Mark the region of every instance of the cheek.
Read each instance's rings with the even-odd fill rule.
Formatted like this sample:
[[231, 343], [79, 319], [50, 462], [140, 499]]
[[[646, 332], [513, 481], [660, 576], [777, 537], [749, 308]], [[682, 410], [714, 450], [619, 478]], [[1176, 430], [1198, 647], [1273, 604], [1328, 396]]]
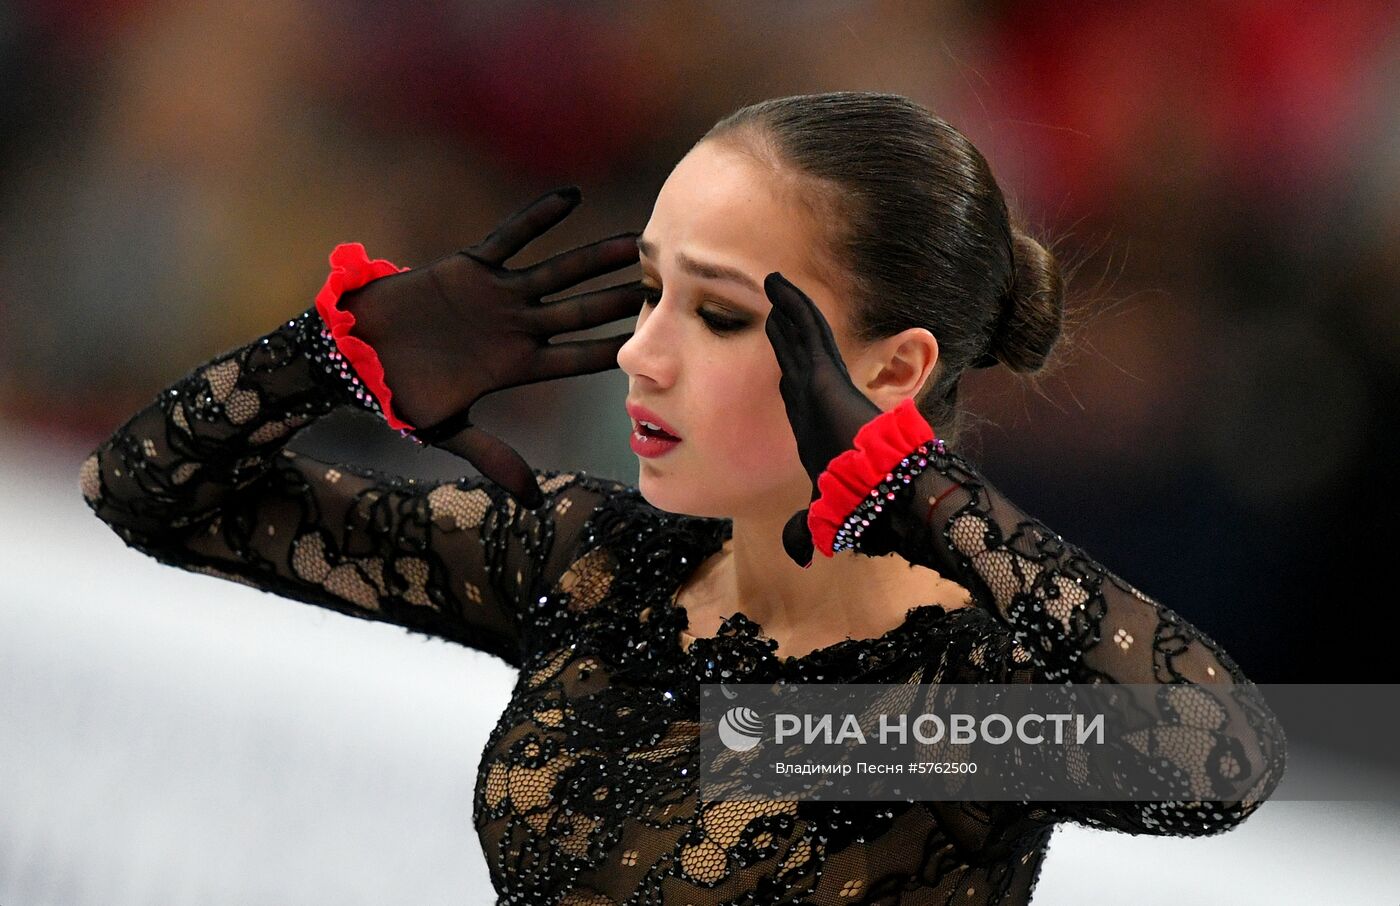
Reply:
[[730, 371], [724, 380], [729, 389], [722, 398], [731, 402], [716, 408], [713, 435], [721, 446], [718, 458], [734, 476], [745, 476], [745, 484], [761, 476], [779, 478], [801, 466], [794, 438], [778, 386], [780, 372], [775, 360], [746, 366]]

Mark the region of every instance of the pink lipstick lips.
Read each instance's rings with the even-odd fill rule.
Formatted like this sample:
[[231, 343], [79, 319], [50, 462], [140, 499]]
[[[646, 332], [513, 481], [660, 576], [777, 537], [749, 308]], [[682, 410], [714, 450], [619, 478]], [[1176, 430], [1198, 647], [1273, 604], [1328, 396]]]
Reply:
[[643, 406], [629, 401], [626, 405], [627, 412], [634, 422], [629, 443], [636, 454], [649, 458], [662, 455], [676, 447], [681, 441], [674, 428], [652, 411]]

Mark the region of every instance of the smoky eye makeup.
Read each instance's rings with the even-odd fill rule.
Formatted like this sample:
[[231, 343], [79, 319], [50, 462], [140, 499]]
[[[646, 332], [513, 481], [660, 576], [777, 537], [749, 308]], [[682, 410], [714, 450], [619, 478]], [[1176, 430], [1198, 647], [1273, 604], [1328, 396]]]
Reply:
[[714, 331], [722, 333], [732, 333], [743, 329], [749, 325], [749, 320], [732, 318], [715, 314], [703, 308], [700, 311], [700, 316]]
[[[711, 301], [702, 297], [696, 311], [697, 316], [703, 321], [712, 332], [719, 334], [733, 333], [742, 330], [750, 325], [752, 319], [723, 314], [707, 302]], [[653, 306], [659, 303], [662, 292], [659, 288], [643, 283], [642, 288], [644, 292], [643, 305]]]

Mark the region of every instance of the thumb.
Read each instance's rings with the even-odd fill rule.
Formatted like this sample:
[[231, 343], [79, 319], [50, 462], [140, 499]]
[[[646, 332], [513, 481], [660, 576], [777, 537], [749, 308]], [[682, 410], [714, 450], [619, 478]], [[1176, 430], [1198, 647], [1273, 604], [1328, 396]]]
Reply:
[[538, 509], [545, 502], [534, 471], [517, 451], [492, 434], [476, 426], [470, 425], [448, 438], [434, 441], [433, 445], [469, 461], [484, 477], [505, 489], [521, 504], [529, 509]]
[[814, 557], [814, 544], [807, 523], [809, 509], [804, 509], [794, 514], [784, 526], [782, 537], [785, 550], [792, 560], [805, 569], [810, 567]]

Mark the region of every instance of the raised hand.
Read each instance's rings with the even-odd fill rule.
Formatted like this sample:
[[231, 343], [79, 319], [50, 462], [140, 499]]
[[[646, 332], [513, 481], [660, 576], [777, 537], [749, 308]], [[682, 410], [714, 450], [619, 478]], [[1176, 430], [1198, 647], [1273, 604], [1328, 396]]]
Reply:
[[531, 509], [543, 503], [533, 471], [513, 447], [469, 421], [469, 409], [483, 396], [509, 387], [605, 371], [617, 367], [616, 354], [632, 334], [551, 344], [554, 335], [593, 328], [638, 314], [646, 295], [636, 281], [544, 303], [541, 299], [638, 261], [635, 231], [605, 238], [521, 269], [507, 269], [504, 263], [568, 216], [582, 201], [577, 187], [565, 187], [545, 194], [506, 219], [481, 242], [424, 266], [381, 277], [340, 298], [340, 308], [354, 315], [353, 335], [369, 344], [380, 358], [395, 414], [413, 426], [416, 438], [461, 456]]
[[[772, 305], [764, 327], [781, 369], [779, 386], [803, 464], [812, 480], [812, 502], [821, 495], [816, 481], [834, 458], [853, 447], [858, 430], [882, 411], [853, 384], [827, 320], [812, 300], [777, 271], [765, 278], [764, 289]], [[805, 567], [811, 564], [815, 548], [808, 525], [809, 507], [790, 518], [783, 529], [783, 546], [793, 561]]]

